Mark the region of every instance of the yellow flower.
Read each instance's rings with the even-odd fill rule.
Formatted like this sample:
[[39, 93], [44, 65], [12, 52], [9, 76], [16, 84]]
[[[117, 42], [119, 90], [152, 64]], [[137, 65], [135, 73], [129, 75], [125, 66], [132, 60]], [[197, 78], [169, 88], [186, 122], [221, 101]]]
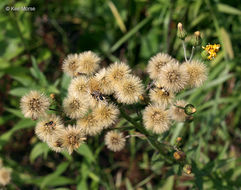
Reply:
[[205, 45], [207, 46], [205, 47], [202, 46], [203, 49], [209, 54], [208, 59], [211, 60], [216, 57], [217, 53], [219, 50], [221, 46], [219, 45], [221, 44], [216, 44], [212, 45], [208, 44], [209, 45]]

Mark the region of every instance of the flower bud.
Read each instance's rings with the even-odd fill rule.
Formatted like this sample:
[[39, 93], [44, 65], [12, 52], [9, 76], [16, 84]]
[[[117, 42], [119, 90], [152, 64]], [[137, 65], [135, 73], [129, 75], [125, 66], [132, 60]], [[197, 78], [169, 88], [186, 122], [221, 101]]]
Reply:
[[50, 94], [50, 98], [53, 99], [55, 99], [55, 94], [51, 93], [53, 94]]
[[139, 95], [139, 99], [142, 101], [146, 100], [145, 99], [143, 95]]
[[187, 104], [184, 109], [184, 110], [187, 115], [191, 115], [195, 113], [196, 112], [196, 108], [191, 104]]
[[192, 170], [192, 169], [191, 165], [187, 164], [185, 166], [184, 164], [183, 171], [187, 174], [191, 174]]
[[175, 142], [175, 146], [178, 147], [180, 147], [182, 144], [182, 137], [177, 137]]
[[201, 43], [201, 39], [200, 32], [198, 31], [196, 31], [192, 37], [191, 39], [191, 43], [195, 48], [195, 46], [199, 46]]
[[176, 151], [175, 153], [174, 151], [173, 157], [178, 161], [180, 161], [185, 160], [186, 156], [184, 152], [180, 151]]
[[202, 51], [201, 55], [204, 60], [208, 60], [209, 55], [207, 51], [203, 50], [205, 51]]
[[183, 40], [184, 40], [187, 35], [187, 34], [184, 28], [183, 27], [182, 23], [179, 22], [177, 26], [178, 30], [177, 31], [177, 37]]

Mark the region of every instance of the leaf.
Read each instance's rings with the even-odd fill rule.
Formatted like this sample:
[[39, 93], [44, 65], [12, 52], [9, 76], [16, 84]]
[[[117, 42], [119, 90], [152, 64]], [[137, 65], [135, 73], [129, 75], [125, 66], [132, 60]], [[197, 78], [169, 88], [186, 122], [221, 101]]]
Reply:
[[61, 185], [70, 184], [74, 183], [74, 180], [64, 177], [60, 176], [63, 172], [65, 172], [69, 165], [69, 162], [64, 162], [59, 165], [58, 166], [55, 172], [44, 177], [42, 182], [40, 186], [42, 187], [40, 188], [43, 188], [49, 186], [56, 186]]
[[110, 51], [113, 52], [115, 51], [124, 43], [132, 36], [137, 32], [151, 20], [151, 17], [148, 17], [146, 18], [139, 23], [132, 29], [120, 39], [111, 47]]
[[32, 86], [30, 85], [34, 84], [34, 81], [29, 77], [25, 75], [18, 76], [14, 75], [11, 76], [11, 77], [22, 84], [23, 85], [27, 87]]
[[217, 7], [219, 11], [224, 13], [237, 15], [241, 15], [241, 11], [240, 10], [226, 4], [219, 3], [217, 6]]
[[122, 19], [116, 7], [112, 1], [110, 1], [109, 0], [108, 5], [111, 10], [111, 11], [115, 18], [117, 23], [119, 26], [122, 32], [124, 33], [126, 32], [126, 28]]
[[173, 175], [169, 177], [165, 180], [165, 181], [164, 185], [159, 189], [161, 190], [172, 190], [173, 189], [174, 181], [174, 175]]
[[7, 108], [5, 108], [5, 110], [20, 118], [24, 118], [24, 116], [19, 109]]
[[95, 160], [94, 156], [92, 152], [88, 146], [89, 145], [83, 144], [77, 149], [77, 151], [80, 155], [84, 156], [89, 163], [95, 162]]
[[21, 87], [17, 87], [19, 88], [15, 88], [11, 90], [10, 91], [9, 93], [14, 96], [21, 97], [27, 93], [28, 91], [29, 93], [29, 89], [27, 88]]
[[30, 154], [30, 162], [33, 163], [36, 158], [42, 154], [46, 154], [45, 155], [48, 153], [49, 149], [46, 143], [37, 143], [39, 144], [35, 145]]
[[24, 119], [20, 120], [15, 126], [14, 124], [14, 127], [2, 135], [0, 137], [0, 141], [8, 141], [13, 133], [16, 131], [27, 128], [32, 127], [35, 123], [35, 122], [29, 119]]
[[39, 69], [35, 59], [34, 57], [31, 57], [33, 68], [30, 69], [30, 71], [35, 78], [38, 79], [39, 83], [43, 86], [44, 86], [44, 87], [48, 85], [48, 83], [45, 76], [44, 75]]
[[220, 29], [220, 33], [222, 41], [222, 43], [226, 54], [227, 56], [228, 54], [229, 58], [233, 59], [234, 58], [234, 54], [232, 46], [232, 43], [229, 35], [227, 31], [223, 28]]

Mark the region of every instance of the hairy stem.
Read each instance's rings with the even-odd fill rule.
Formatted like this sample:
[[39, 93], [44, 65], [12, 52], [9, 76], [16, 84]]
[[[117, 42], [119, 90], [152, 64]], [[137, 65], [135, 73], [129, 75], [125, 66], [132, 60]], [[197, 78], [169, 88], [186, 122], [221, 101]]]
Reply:
[[186, 46], [184, 40], [182, 40], [183, 50], [184, 48], [184, 53], [185, 61], [189, 61], [187, 59], [186, 49]]
[[195, 47], [193, 46], [192, 45], [192, 50], [191, 55], [189, 61], [191, 61], [193, 57], [195, 51]]

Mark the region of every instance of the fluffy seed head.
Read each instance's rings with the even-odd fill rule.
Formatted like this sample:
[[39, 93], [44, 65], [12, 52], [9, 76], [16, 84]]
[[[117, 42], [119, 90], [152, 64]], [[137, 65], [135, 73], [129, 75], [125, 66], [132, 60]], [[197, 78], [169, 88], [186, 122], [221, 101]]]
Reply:
[[20, 105], [22, 112], [26, 118], [31, 118], [35, 120], [36, 119], [41, 116], [45, 115], [48, 108], [50, 104], [49, 99], [43, 94], [37, 91], [30, 91], [29, 93], [21, 98]]
[[63, 148], [64, 146], [67, 150], [69, 154], [72, 154], [73, 150], [80, 148], [78, 147], [87, 139], [84, 136], [82, 130], [74, 126], [69, 125], [65, 130], [61, 137], [63, 140]]
[[81, 97], [77, 97], [70, 95], [64, 99], [63, 104], [64, 111], [66, 114], [68, 116], [73, 119], [76, 119], [81, 117], [87, 112], [88, 108], [88, 106], [85, 100], [86, 100], [85, 97], [79, 98]]
[[108, 82], [109, 80], [112, 84], [112, 86], [114, 86], [121, 82], [122, 82], [123, 79], [129, 74], [130, 74], [130, 69], [128, 65], [122, 62], [120, 63], [115, 62], [115, 63], [110, 65], [107, 70], [107, 75], [106, 75]]
[[118, 102], [127, 104], [131, 104], [135, 103], [139, 101], [139, 96], [143, 94], [144, 90], [144, 87], [141, 81], [138, 77], [132, 75], [128, 75], [130, 76], [124, 78], [121, 83], [116, 86], [115, 93], [115, 97], [116, 97]]
[[77, 68], [77, 72], [79, 73], [83, 73], [89, 75], [93, 74], [97, 69], [98, 71], [99, 66], [100, 58], [94, 53], [90, 51], [86, 51], [86, 52], [81, 53], [78, 55], [79, 59], [79, 67]]
[[166, 90], [174, 92], [177, 92], [185, 88], [189, 78], [184, 67], [179, 65], [177, 62], [173, 62], [163, 66], [163, 67], [160, 73], [159, 78], [159, 82], [164, 86]]
[[123, 149], [125, 145], [125, 141], [126, 141], [124, 137], [123, 138], [123, 133], [119, 133], [114, 131], [109, 131], [105, 136], [105, 143], [108, 149], [109, 149], [115, 152], [119, 151]]
[[163, 66], [164, 66], [169, 63], [174, 61], [174, 59], [170, 56], [167, 54], [163, 53], [159, 53], [157, 54], [150, 59], [147, 66], [147, 71], [149, 74], [151, 79], [158, 79], [159, 77], [160, 72]]
[[35, 132], [39, 139], [40, 139], [45, 142], [50, 141], [56, 136], [59, 132], [60, 131], [64, 129], [64, 126], [61, 120], [61, 118], [53, 114], [54, 115], [50, 115], [46, 117], [45, 117], [37, 123], [35, 130]]
[[79, 54], [70, 54], [64, 59], [62, 68], [64, 72], [65, 73], [70, 76], [73, 77], [77, 75], [77, 69], [79, 68], [80, 64], [80, 59], [78, 55]]
[[98, 73], [96, 73], [95, 77], [97, 80], [98, 82], [99, 80], [100, 88], [100, 92], [104, 94], [109, 95], [113, 93], [114, 93], [114, 89], [111, 82], [108, 80], [107, 79], [107, 70], [105, 68], [101, 69]]
[[151, 89], [149, 93], [150, 99], [154, 104], [158, 104], [164, 106], [162, 107], [166, 107], [169, 103], [171, 103], [174, 97], [174, 96], [172, 92], [168, 92], [164, 87], [157, 87], [153, 89]]
[[[185, 121], [187, 116], [185, 113], [184, 109], [180, 108], [179, 107], [183, 107], [184, 108], [187, 104], [188, 103], [183, 100], [179, 100], [177, 101], [171, 106], [170, 111], [171, 118], [176, 121], [181, 122]], [[180, 106], [178, 107], [176, 106]]]
[[9, 169], [2, 167], [4, 168], [0, 168], [0, 184], [4, 186], [10, 183], [11, 177], [11, 171]]
[[101, 103], [93, 110], [93, 114], [94, 114], [97, 121], [100, 121], [100, 125], [106, 128], [113, 124], [117, 119], [119, 114], [119, 110], [118, 109], [114, 104], [109, 104]]
[[170, 117], [168, 111], [163, 108], [163, 107], [156, 105], [148, 105], [150, 106], [146, 107], [143, 113], [143, 120], [144, 124], [147, 129], [152, 131], [155, 133], [161, 134], [162, 133], [168, 130], [169, 128], [170, 121]]
[[96, 135], [100, 133], [103, 129], [103, 127], [100, 122], [95, 116], [93, 112], [91, 112], [89, 113], [82, 118], [78, 119], [77, 122], [77, 127], [82, 130], [85, 135], [95, 136]]
[[53, 140], [47, 142], [48, 145], [50, 149], [56, 152], [62, 152], [64, 149], [65, 148], [63, 144], [64, 144], [64, 142], [62, 136], [64, 134], [65, 130], [64, 130], [60, 132], [52, 139]]
[[86, 76], [79, 76], [79, 77], [72, 79], [68, 89], [68, 93], [71, 94], [72, 94], [77, 97], [82, 96], [85, 94], [87, 94], [87, 90], [88, 84], [87, 85], [88, 80]]
[[182, 65], [185, 69], [189, 77], [188, 84], [189, 86], [194, 87], [200, 87], [207, 78], [207, 69], [203, 62], [196, 61], [192, 61], [190, 62], [186, 62], [182, 64]]

